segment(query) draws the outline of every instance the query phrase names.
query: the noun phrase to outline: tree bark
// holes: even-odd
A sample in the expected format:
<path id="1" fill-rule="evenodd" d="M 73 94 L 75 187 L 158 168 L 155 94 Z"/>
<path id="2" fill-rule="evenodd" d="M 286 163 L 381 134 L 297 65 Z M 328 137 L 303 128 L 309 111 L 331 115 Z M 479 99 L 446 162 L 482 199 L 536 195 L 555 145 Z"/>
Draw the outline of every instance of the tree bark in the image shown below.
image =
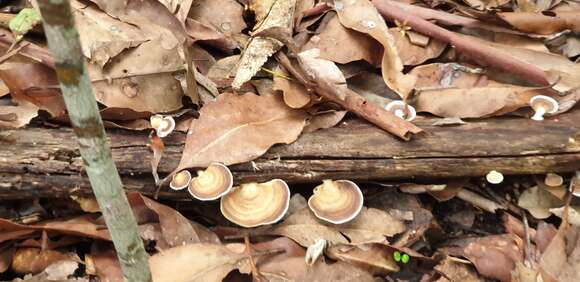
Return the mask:
<path id="1" fill-rule="evenodd" d="M 337 127 L 304 134 L 293 144 L 273 146 L 265 155 L 251 163 L 230 166 L 238 183 L 253 181 L 267 181 L 274 178 L 280 178 L 292 183 L 309 183 L 314 184 L 323 179 L 348 179 L 359 181 L 401 180 L 406 181 L 424 180 L 435 181 L 439 178 L 483 176 L 491 170 L 497 170 L 505 174 L 540 174 L 548 172 L 570 172 L 580 168 L 580 108 L 539 123 L 520 117 L 508 118 L 504 117 L 483 119 L 459 126 L 438 127 L 425 120 L 415 122 L 426 131 L 409 142 L 404 142 L 376 127 L 358 119 L 348 119 Z M 0 131 L 0 199 L 21 199 L 39 197 L 67 197 L 72 193 L 85 194 L 90 193 L 89 185 L 83 177 L 83 165 L 74 142 L 73 133 L 67 129 L 33 129 Z M 147 147 L 148 133 L 133 132 L 122 130 L 110 130 L 109 135 L 113 156 L 125 183 L 125 189 L 151 195 L 155 190 L 150 164 L 152 154 Z M 166 149 L 158 171 L 162 176 L 171 172 L 179 162 L 186 134 L 174 134 L 164 140 Z M 164 188 L 159 195 L 163 198 L 190 199 L 187 194 Z"/>
<path id="2" fill-rule="evenodd" d="M 150 281 L 151 277 L 148 265 L 148 257 L 138 233 L 137 224 L 124 192 L 122 183 L 109 148 L 104 128 L 92 90 L 81 48 L 79 36 L 75 26 L 70 4 L 67 0 L 39 0 L 38 2 L 49 47 L 53 55 L 55 67 L 62 91 L 70 120 L 77 138 L 83 163 L 80 167 L 85 169 L 94 193 L 98 202 L 114 244 L 123 272 L 126 281 Z M 74 140 L 74 136 L 70 134 L 67 139 Z"/>

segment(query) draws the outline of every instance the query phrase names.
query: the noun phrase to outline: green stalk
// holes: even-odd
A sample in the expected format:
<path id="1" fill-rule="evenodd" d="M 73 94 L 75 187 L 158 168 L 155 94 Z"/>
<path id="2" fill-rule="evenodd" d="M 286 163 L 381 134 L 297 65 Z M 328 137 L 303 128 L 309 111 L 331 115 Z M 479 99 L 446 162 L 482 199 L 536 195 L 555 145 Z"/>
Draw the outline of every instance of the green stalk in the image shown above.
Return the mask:
<path id="1" fill-rule="evenodd" d="M 112 159 L 110 148 L 107 143 L 104 127 L 92 89 L 80 43 L 78 32 L 75 26 L 70 4 L 67 0 L 39 0 L 38 2 L 49 47 L 53 56 L 58 77 L 71 123 L 78 139 L 81 155 L 94 193 L 99 204 L 117 253 L 126 281 L 151 281 L 151 277 L 148 262 L 148 257 L 138 233 L 137 224 L 127 200 L 117 169 Z"/>

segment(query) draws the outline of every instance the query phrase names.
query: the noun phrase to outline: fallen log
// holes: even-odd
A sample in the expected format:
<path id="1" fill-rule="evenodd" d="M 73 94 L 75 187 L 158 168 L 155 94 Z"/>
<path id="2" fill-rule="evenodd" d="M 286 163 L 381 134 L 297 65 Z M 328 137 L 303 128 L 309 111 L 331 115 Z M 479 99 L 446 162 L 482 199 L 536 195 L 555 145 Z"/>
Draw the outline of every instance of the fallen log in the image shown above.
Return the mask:
<path id="1" fill-rule="evenodd" d="M 387 133 L 363 121 L 355 119 L 346 120 L 337 127 L 304 134 L 294 144 L 273 146 L 267 154 L 251 163 L 245 163 L 231 166 L 236 182 L 263 181 L 281 177 L 291 183 L 309 183 L 328 178 L 366 181 L 371 180 L 415 180 L 438 178 L 483 176 L 490 170 L 497 170 L 505 174 L 539 174 L 549 172 L 566 172 L 580 169 L 580 108 L 541 122 L 515 117 L 488 118 L 458 126 L 441 127 L 432 125 L 433 121 L 425 120 L 415 122 L 426 132 L 418 135 L 411 142 L 403 142 Z M 72 194 L 90 194 L 90 187 L 84 171 L 74 134 L 69 128 L 28 128 L 19 130 L 5 130 L 0 132 L 0 199 L 21 199 L 39 197 L 66 197 Z M 111 129 L 108 134 L 116 164 L 122 177 L 125 189 L 150 194 L 155 190 L 150 164 L 151 153 L 147 147 L 148 139 L 147 133 Z M 179 162 L 186 134 L 175 134 L 165 140 L 166 150 L 159 168 L 159 174 L 169 174 Z M 177 193 L 164 188 L 160 194 L 161 198 L 190 198 L 181 193 Z"/>

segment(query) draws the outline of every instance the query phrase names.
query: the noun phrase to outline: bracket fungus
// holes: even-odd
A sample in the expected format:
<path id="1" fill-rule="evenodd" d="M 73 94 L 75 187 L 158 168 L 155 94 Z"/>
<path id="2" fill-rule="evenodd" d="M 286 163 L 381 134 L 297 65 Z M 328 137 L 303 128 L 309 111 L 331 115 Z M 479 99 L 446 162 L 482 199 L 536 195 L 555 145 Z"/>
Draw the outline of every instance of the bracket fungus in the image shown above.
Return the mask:
<path id="1" fill-rule="evenodd" d="M 544 184 L 550 187 L 557 187 L 562 185 L 564 181 L 563 177 L 555 173 L 547 173 L 544 179 Z"/>
<path id="2" fill-rule="evenodd" d="M 499 184 L 503 182 L 504 178 L 503 174 L 495 170 L 493 170 L 489 172 L 488 173 L 486 176 L 487 183 L 488 182 L 492 184 Z"/>
<path id="3" fill-rule="evenodd" d="M 363 195 L 359 187 L 354 182 L 347 180 L 339 180 L 335 181 L 329 180 L 323 180 L 324 183 L 314 188 L 313 194 L 308 201 L 308 206 L 319 219 L 335 224 L 343 224 L 355 218 L 360 212 L 363 206 Z"/>
<path id="4" fill-rule="evenodd" d="M 386 110 L 391 112 L 398 117 L 407 121 L 411 121 L 415 119 L 416 117 L 416 111 L 414 107 L 410 105 L 406 104 L 407 110 L 407 115 L 405 118 L 405 102 L 398 100 L 394 100 L 396 101 L 389 102 L 385 107 Z"/>
<path id="5" fill-rule="evenodd" d="M 174 175 L 169 185 L 171 189 L 176 190 L 181 190 L 187 187 L 188 187 L 189 184 L 192 178 L 190 172 L 186 170 L 182 170 Z"/>
<path id="6" fill-rule="evenodd" d="M 191 195 L 198 200 L 207 201 L 215 200 L 230 192 L 233 184 L 233 177 L 228 167 L 220 163 L 213 163 L 204 170 L 197 171 L 197 176 L 190 181 L 188 190 Z"/>
<path id="7" fill-rule="evenodd" d="M 172 116 L 168 116 L 158 115 L 154 115 L 150 117 L 150 121 L 151 127 L 155 129 L 157 135 L 162 138 L 168 136 L 175 128 L 176 123 Z"/>
<path id="8" fill-rule="evenodd" d="M 231 192 L 222 197 L 220 203 L 220 209 L 225 218 L 234 223 L 247 228 L 276 223 L 283 217 L 288 210 L 290 198 L 290 191 L 288 185 L 282 179 L 275 179 L 265 183 L 253 183 L 243 184 L 238 187 L 234 187 Z"/>
<path id="9" fill-rule="evenodd" d="M 536 95 L 531 98 L 529 103 L 535 113 L 530 119 L 538 121 L 544 120 L 544 116 L 546 113 L 551 114 L 557 112 L 559 107 L 558 102 L 554 99 L 548 96 L 542 95 Z"/>

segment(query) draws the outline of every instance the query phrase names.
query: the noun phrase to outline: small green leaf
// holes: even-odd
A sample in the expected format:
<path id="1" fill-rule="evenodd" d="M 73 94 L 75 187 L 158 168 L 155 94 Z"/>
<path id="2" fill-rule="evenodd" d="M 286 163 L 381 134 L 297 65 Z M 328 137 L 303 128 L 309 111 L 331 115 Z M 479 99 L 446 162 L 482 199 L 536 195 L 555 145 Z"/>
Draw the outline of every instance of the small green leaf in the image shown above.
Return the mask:
<path id="1" fill-rule="evenodd" d="M 42 21 L 41 17 L 38 12 L 34 9 L 30 8 L 25 8 L 20 11 L 9 23 L 9 27 L 16 37 L 16 40 L 20 40 L 24 35 Z"/>
<path id="2" fill-rule="evenodd" d="M 400 262 L 401 260 L 401 253 L 399 251 L 395 251 L 393 254 L 393 257 L 396 262 Z"/>
<path id="3" fill-rule="evenodd" d="M 401 262 L 405 264 L 407 264 L 410 260 L 410 256 L 407 254 L 403 254 L 401 258 Z"/>

